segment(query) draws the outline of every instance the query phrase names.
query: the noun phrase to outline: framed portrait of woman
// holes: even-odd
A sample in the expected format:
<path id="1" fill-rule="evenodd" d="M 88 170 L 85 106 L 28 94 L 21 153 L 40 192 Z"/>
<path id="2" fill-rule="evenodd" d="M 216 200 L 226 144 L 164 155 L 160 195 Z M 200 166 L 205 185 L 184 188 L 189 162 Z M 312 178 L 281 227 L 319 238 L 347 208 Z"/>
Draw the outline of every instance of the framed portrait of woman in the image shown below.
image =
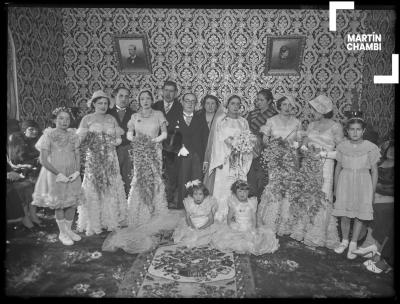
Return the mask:
<path id="1" fill-rule="evenodd" d="M 118 35 L 114 36 L 115 48 L 119 66 L 120 73 L 150 74 L 152 73 L 151 61 L 148 43 L 147 39 L 145 34 L 130 34 L 126 35 Z"/>
<path id="2" fill-rule="evenodd" d="M 302 62 L 304 49 L 306 40 L 305 36 L 293 35 L 288 36 L 267 36 L 266 58 L 265 69 L 264 71 L 267 76 L 286 76 L 291 75 L 300 76 L 300 67 Z"/>

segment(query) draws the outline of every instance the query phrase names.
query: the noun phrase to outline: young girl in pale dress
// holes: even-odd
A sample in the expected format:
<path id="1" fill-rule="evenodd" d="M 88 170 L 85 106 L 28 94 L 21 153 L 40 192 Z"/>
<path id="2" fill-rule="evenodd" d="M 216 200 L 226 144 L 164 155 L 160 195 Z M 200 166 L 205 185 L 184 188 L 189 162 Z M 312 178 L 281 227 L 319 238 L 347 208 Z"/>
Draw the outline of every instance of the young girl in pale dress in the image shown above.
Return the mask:
<path id="1" fill-rule="evenodd" d="M 186 213 L 186 215 L 178 225 L 174 232 L 173 236 L 174 242 L 180 245 L 184 245 L 190 248 L 196 246 L 203 246 L 209 244 L 212 236 L 216 232 L 218 224 L 214 224 L 214 215 L 218 206 L 217 201 L 210 195 L 208 189 L 198 180 L 189 182 L 185 185 L 187 190 L 187 195 L 183 201 Z"/>
<path id="2" fill-rule="evenodd" d="M 71 228 L 77 206 L 80 204 L 81 196 L 81 180 L 79 170 L 80 166 L 79 147 L 79 138 L 75 133 L 75 129 L 69 129 L 71 114 L 68 108 L 61 107 L 54 110 L 52 114 L 55 121 L 56 128 L 48 128 L 44 130 L 43 134 L 35 146 L 40 152 L 40 161 L 42 166 L 34 191 L 32 204 L 37 206 L 50 208 L 55 210 L 55 218 L 60 231 L 59 240 L 65 245 L 72 245 L 74 241 L 78 241 L 82 238 L 72 231 Z"/>
<path id="3" fill-rule="evenodd" d="M 365 123 L 363 118 L 355 117 L 348 120 L 346 127 L 349 139 L 342 142 L 337 148 L 337 164 L 335 172 L 335 184 L 336 200 L 332 214 L 341 218 L 342 241 L 339 246 L 335 249 L 335 253 L 342 253 L 349 247 L 347 255 L 347 259 L 354 259 L 358 256 L 351 251 L 357 250 L 357 241 L 361 230 L 363 226 L 363 221 L 369 221 L 373 219 L 373 210 L 372 206 L 378 175 L 377 164 L 380 158 L 380 150 L 376 145 L 367 140 L 363 140 L 363 135 L 365 131 Z M 354 222 L 351 241 L 349 245 L 350 222 L 354 217 Z"/>
<path id="4" fill-rule="evenodd" d="M 256 228 L 257 197 L 248 198 L 249 188 L 248 183 L 242 180 L 238 180 L 231 186 L 232 195 L 227 199 L 228 211 L 227 224 L 219 228 L 212 238 L 212 245 L 219 250 L 226 252 L 234 252 L 242 254 L 248 254 L 261 255 L 265 253 L 271 253 L 276 251 L 279 246 L 279 242 L 273 230 L 263 226 Z"/>

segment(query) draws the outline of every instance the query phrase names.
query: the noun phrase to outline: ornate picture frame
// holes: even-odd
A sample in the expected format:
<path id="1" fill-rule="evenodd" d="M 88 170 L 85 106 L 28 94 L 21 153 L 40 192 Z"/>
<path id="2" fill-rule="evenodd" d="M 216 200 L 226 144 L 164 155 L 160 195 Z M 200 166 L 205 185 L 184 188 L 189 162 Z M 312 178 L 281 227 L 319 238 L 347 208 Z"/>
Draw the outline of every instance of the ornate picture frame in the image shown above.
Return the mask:
<path id="1" fill-rule="evenodd" d="M 299 35 L 289 35 L 285 36 L 267 36 L 266 59 L 264 73 L 268 76 L 289 76 L 291 75 L 300 76 L 300 67 L 303 57 L 304 48 L 305 48 L 306 37 Z"/>
<path id="2" fill-rule="evenodd" d="M 151 74 L 152 72 L 151 59 L 150 55 L 148 42 L 147 38 L 145 34 L 138 33 L 138 34 L 115 35 L 114 38 L 115 45 L 115 49 L 118 61 L 119 67 L 119 71 L 122 73 L 147 74 Z"/>

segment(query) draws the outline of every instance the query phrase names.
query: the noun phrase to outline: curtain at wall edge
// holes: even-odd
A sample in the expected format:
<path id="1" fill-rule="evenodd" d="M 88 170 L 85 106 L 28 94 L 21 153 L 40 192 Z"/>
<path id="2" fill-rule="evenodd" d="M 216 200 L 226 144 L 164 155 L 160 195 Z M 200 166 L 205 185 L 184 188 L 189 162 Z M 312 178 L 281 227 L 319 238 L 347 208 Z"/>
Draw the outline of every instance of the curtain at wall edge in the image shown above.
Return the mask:
<path id="1" fill-rule="evenodd" d="M 8 26 L 8 44 L 7 67 L 7 117 L 19 120 L 19 110 L 17 82 L 16 57 L 15 46 L 12 36 L 12 32 Z"/>

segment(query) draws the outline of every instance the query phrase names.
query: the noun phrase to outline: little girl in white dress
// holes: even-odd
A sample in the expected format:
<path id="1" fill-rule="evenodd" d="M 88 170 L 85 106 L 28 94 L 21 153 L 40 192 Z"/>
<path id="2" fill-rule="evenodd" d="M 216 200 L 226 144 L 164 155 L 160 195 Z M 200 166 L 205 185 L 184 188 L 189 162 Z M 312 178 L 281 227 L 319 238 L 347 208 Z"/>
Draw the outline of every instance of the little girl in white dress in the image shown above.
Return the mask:
<path id="1" fill-rule="evenodd" d="M 249 186 L 247 182 L 238 179 L 231 187 L 232 195 L 228 198 L 227 203 L 229 209 L 227 221 L 229 225 L 224 225 L 218 229 L 218 232 L 214 234 L 212 241 L 212 245 L 216 248 L 227 253 L 233 251 L 242 254 L 248 254 L 261 255 L 265 253 L 271 253 L 276 251 L 279 246 L 279 242 L 272 230 L 263 226 L 256 228 L 257 197 L 248 198 Z"/>
<path id="2" fill-rule="evenodd" d="M 174 232 L 173 237 L 175 243 L 189 247 L 202 246 L 209 244 L 212 236 L 217 230 L 218 224 L 214 224 L 214 215 L 218 206 L 216 199 L 210 195 L 208 190 L 198 179 L 187 183 L 185 186 L 187 190 L 187 195 L 183 201 L 186 213 L 186 216 L 180 222 Z"/>

